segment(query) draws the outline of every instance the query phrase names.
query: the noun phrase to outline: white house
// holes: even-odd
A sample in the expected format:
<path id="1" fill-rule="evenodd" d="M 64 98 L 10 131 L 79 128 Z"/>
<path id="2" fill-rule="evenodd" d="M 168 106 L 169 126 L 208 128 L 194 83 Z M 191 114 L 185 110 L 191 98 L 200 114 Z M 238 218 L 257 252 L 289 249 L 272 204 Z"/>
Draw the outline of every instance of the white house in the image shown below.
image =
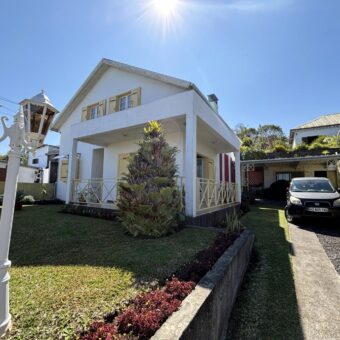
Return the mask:
<path id="1" fill-rule="evenodd" d="M 290 130 L 290 140 L 294 148 L 299 144 L 303 142 L 307 144 L 311 144 L 314 140 L 320 136 L 333 136 L 340 135 L 340 113 L 336 114 L 330 114 L 321 116 L 311 121 L 298 126 Z"/>
<path id="2" fill-rule="evenodd" d="M 187 216 L 194 217 L 221 210 L 240 201 L 240 141 L 218 112 L 217 99 L 215 95 L 210 95 L 208 99 L 193 83 L 139 68 L 109 60 L 103 59 L 85 81 L 53 123 L 52 130 L 61 133 L 59 174 L 57 188 L 57 196 L 68 203 L 79 204 L 79 203 L 108 208 L 115 208 L 117 183 L 127 168 L 127 155 L 137 150 L 137 143 L 142 137 L 143 128 L 149 121 L 154 120 L 161 122 L 166 132 L 166 138 L 169 144 L 178 147 L 177 161 L 179 181 L 185 186 L 185 211 Z M 225 167 L 230 167 L 233 162 L 235 170 L 234 183 L 226 181 Z M 233 153 L 233 157 L 220 157 L 220 153 Z"/>
<path id="3" fill-rule="evenodd" d="M 34 183 L 34 182 L 36 178 L 36 173 L 35 168 L 28 166 L 20 165 L 18 176 L 18 183 Z M 7 170 L 7 161 L 0 161 L 0 182 L 5 182 Z"/>
<path id="4" fill-rule="evenodd" d="M 44 144 L 40 147 L 36 149 L 34 153 L 29 153 L 28 161 L 28 165 L 32 167 L 37 169 L 36 174 L 36 178 L 35 182 L 46 183 L 55 183 L 57 179 L 58 169 L 58 161 L 56 158 L 59 154 L 59 147 L 57 146 Z"/>

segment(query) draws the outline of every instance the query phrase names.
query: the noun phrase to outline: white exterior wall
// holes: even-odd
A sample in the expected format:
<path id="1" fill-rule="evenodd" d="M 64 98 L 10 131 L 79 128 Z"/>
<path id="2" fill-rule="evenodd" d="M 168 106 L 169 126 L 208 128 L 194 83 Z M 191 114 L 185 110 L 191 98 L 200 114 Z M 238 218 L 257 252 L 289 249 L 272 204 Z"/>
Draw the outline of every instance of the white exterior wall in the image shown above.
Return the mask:
<path id="1" fill-rule="evenodd" d="M 340 126 L 333 126 L 329 127 L 323 127 L 311 129 L 305 129 L 294 131 L 293 147 L 294 147 L 302 142 L 302 138 L 306 137 L 315 136 L 319 136 L 323 135 L 330 136 L 336 136 L 337 134 L 340 130 Z"/>
<path id="2" fill-rule="evenodd" d="M 103 178 L 118 178 L 119 155 L 123 154 L 130 153 L 137 151 L 138 147 L 138 140 L 129 141 L 116 143 L 110 145 L 104 149 L 104 159 Z M 166 139 L 169 144 L 178 148 L 178 152 L 176 156 L 176 161 L 178 168 L 178 175 L 182 177 L 184 176 L 183 172 L 184 166 L 184 134 L 180 132 L 176 133 L 166 134 Z M 83 163 L 81 167 L 84 167 Z"/>
<path id="3" fill-rule="evenodd" d="M 37 149 L 33 155 L 33 153 L 29 153 L 28 164 L 30 166 L 38 168 L 46 168 L 48 165 L 48 158 L 46 154 L 49 152 L 49 146 L 47 145 L 43 147 Z M 33 164 L 33 159 L 38 159 L 38 163 Z"/>
<path id="4" fill-rule="evenodd" d="M 82 108 L 102 100 L 110 98 L 112 96 L 118 95 L 136 88 L 141 87 L 141 105 L 147 104 L 162 98 L 170 96 L 184 91 L 183 89 L 175 86 L 141 76 L 111 68 L 106 71 L 76 108 L 68 119 L 63 125 L 63 126 L 76 123 L 81 121 L 81 112 Z M 124 111 L 114 113 L 124 115 Z M 108 105 L 105 106 L 108 113 Z"/>
<path id="5" fill-rule="evenodd" d="M 18 182 L 21 183 L 34 183 L 35 177 L 35 173 L 36 169 L 32 168 L 26 167 L 21 166 L 19 170 L 18 178 Z"/>
<path id="6" fill-rule="evenodd" d="M 170 96 L 183 91 L 181 88 L 134 74 L 121 71 L 113 68 L 106 71 L 95 85 L 75 109 L 62 126 L 60 130 L 61 135 L 60 144 L 60 155 L 68 156 L 71 152 L 72 144 L 72 126 L 77 123 L 81 123 L 81 115 L 83 107 L 104 99 L 107 99 L 112 96 L 120 94 L 138 87 L 142 87 L 141 94 L 141 104 L 143 105 L 155 101 L 164 97 Z M 91 178 L 92 160 L 92 154 L 93 150 L 101 146 L 78 142 L 78 146 L 77 151 L 80 155 L 80 161 L 79 178 Z M 67 184 L 58 180 L 57 185 L 57 197 L 63 200 L 66 200 L 66 194 Z M 113 146 L 104 149 L 104 165 L 103 178 L 111 178 L 116 176 L 109 176 L 110 172 L 105 166 L 105 160 Z M 81 125 L 88 124 L 89 134 L 91 133 L 91 125 L 101 119 L 99 118 L 92 121 L 83 122 Z M 127 147 L 126 152 L 134 151 L 136 140 Z M 121 111 L 114 114 L 115 115 L 125 116 L 127 112 Z M 144 114 L 146 122 L 149 121 L 147 109 Z M 59 170 L 58 179 L 60 176 L 61 166 L 59 166 Z M 163 107 L 159 105 L 159 111 Z M 113 121 L 108 124 L 115 124 Z M 122 145 L 119 149 L 122 150 Z"/>

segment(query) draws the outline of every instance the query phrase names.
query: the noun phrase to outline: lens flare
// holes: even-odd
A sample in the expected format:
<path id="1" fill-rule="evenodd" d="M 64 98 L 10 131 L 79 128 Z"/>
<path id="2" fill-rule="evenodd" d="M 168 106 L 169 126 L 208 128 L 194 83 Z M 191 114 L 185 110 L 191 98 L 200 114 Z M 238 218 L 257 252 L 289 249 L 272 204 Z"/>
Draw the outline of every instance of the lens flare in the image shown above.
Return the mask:
<path id="1" fill-rule="evenodd" d="M 174 16 L 178 7 L 179 0 L 152 0 L 152 6 L 158 14 L 164 18 L 168 18 Z"/>

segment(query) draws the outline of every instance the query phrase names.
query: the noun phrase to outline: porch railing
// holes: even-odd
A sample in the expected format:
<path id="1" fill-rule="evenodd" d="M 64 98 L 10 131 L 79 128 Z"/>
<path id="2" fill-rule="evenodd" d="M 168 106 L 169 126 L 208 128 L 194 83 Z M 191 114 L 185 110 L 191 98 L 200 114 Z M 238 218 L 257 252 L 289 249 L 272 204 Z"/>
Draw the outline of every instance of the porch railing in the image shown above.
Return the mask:
<path id="1" fill-rule="evenodd" d="M 196 193 L 197 199 L 197 212 L 219 207 L 236 202 L 236 187 L 235 183 L 225 182 L 220 181 L 211 179 L 197 178 L 197 189 Z"/>
<path id="2" fill-rule="evenodd" d="M 120 179 L 113 179 L 92 178 L 90 179 L 73 179 L 73 185 L 72 202 L 79 204 L 89 204 L 93 205 L 104 206 L 108 208 L 116 208 L 116 205 L 118 193 L 118 183 L 124 180 Z M 181 210 L 184 211 L 184 177 L 176 177 L 176 182 L 179 188 L 181 199 Z"/>
<path id="3" fill-rule="evenodd" d="M 72 201 L 75 203 L 81 204 L 104 205 L 112 206 L 112 209 L 116 207 L 117 190 L 120 179 L 112 179 L 92 178 L 90 179 L 74 179 L 73 184 L 73 197 Z"/>
<path id="4" fill-rule="evenodd" d="M 111 179 L 93 178 L 91 179 L 74 179 L 73 184 L 73 189 L 72 202 L 79 204 L 91 204 L 114 209 L 116 206 L 118 191 L 118 185 L 123 179 Z M 197 178 L 196 203 L 197 211 L 200 212 L 210 209 L 221 207 L 236 202 L 236 187 L 235 183 L 221 182 L 216 180 L 200 178 Z M 184 197 L 185 193 L 184 186 L 184 177 L 177 177 L 176 181 L 180 191 L 181 197 L 181 208 L 184 212 Z"/>

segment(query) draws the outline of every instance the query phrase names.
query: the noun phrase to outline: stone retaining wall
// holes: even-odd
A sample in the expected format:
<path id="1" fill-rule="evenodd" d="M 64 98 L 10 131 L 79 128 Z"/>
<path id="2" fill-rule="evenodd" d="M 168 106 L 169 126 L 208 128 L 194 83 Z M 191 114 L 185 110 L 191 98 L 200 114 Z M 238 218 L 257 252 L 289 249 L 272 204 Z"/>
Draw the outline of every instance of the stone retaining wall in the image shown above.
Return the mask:
<path id="1" fill-rule="evenodd" d="M 224 340 L 227 332 L 229 318 L 240 286 L 248 265 L 254 241 L 254 234 L 246 229 L 234 243 L 220 258 L 213 267 L 200 281 L 193 292 L 182 302 L 181 308 L 170 317 L 155 334 L 151 340 L 174 340 L 178 339 L 185 340 Z"/>

